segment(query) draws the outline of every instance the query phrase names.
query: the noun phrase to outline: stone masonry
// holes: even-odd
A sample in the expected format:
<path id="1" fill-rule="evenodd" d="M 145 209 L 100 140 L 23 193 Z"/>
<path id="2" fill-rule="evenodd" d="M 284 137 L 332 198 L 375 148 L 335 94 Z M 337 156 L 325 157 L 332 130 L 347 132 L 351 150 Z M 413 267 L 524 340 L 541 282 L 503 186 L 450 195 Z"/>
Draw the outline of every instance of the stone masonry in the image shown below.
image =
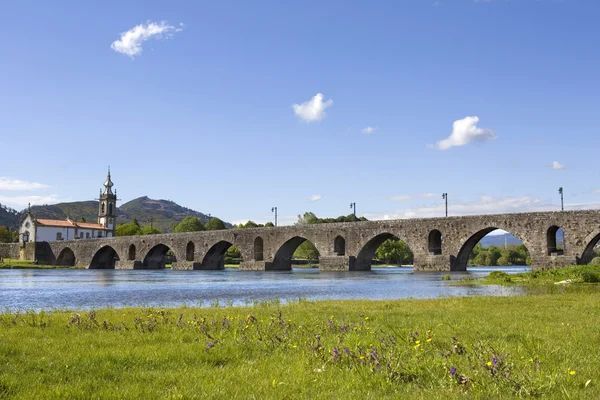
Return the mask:
<path id="1" fill-rule="evenodd" d="M 18 244 L 0 246 L 0 257 L 18 254 L 23 258 L 51 264 L 84 266 L 88 268 L 145 269 L 164 268 L 167 255 L 176 257 L 172 269 L 223 269 L 226 249 L 233 244 L 240 250 L 243 260 L 240 266 L 241 270 L 290 270 L 292 253 L 305 240 L 311 241 L 320 252 L 319 265 L 320 270 L 348 271 L 369 270 L 374 253 L 381 243 L 391 237 L 399 238 L 408 244 L 414 254 L 414 267 L 416 271 L 465 271 L 470 252 L 483 236 L 495 229 L 506 230 L 522 240 L 533 260 L 532 269 L 546 269 L 575 264 L 584 264 L 590 261 L 593 247 L 600 238 L 600 210 L 578 211 L 525 213 L 439 218 L 374 221 L 247 229 L 240 230 L 232 229 L 227 230 L 79 240 L 31 243 L 20 249 L 15 248 Z M 554 234 L 559 227 L 564 231 L 564 248 L 557 248 Z"/>

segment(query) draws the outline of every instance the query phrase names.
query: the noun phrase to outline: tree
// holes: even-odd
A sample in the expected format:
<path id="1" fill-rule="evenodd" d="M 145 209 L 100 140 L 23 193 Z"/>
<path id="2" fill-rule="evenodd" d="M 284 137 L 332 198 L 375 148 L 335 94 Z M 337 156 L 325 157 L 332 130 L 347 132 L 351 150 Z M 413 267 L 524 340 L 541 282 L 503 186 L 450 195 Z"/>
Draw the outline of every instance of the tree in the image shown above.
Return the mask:
<path id="1" fill-rule="evenodd" d="M 386 263 L 398 264 L 403 265 L 413 263 L 414 255 L 406 243 L 398 239 L 388 239 L 376 250 L 375 257 L 380 260 L 382 260 Z"/>
<path id="2" fill-rule="evenodd" d="M 218 218 L 214 217 L 207 222 L 205 226 L 206 230 L 222 230 L 226 229 L 226 227 L 223 221 Z"/>
<path id="3" fill-rule="evenodd" d="M 309 259 L 317 259 L 320 255 L 318 251 L 312 242 L 305 240 L 295 251 L 292 258 Z"/>
<path id="4" fill-rule="evenodd" d="M 298 222 L 295 224 L 297 225 L 314 224 L 319 223 L 319 218 L 312 212 L 306 212 L 302 215 L 298 215 Z"/>
<path id="5" fill-rule="evenodd" d="M 162 232 L 158 229 L 153 227 L 147 226 L 146 226 L 142 228 L 141 229 L 138 234 L 141 235 L 146 235 L 161 234 Z"/>
<path id="6" fill-rule="evenodd" d="M 141 234 L 139 225 L 133 222 L 129 222 L 129 223 L 122 224 L 118 224 L 115 229 L 116 236 L 130 236 L 137 235 Z"/>
<path id="7" fill-rule="evenodd" d="M 274 226 L 273 222 L 270 221 L 264 224 L 266 225 L 263 226 L 268 227 L 274 227 Z"/>
<path id="8" fill-rule="evenodd" d="M 18 232 L 14 231 L 14 232 L 9 230 L 9 229 L 4 226 L 0 226 L 0 243 L 9 243 L 14 242 L 18 240 Z"/>
<path id="9" fill-rule="evenodd" d="M 237 259 L 241 258 L 241 253 L 237 247 L 232 245 L 227 250 L 225 254 L 225 258 L 230 260 L 233 259 Z"/>
<path id="10" fill-rule="evenodd" d="M 180 233 L 185 232 L 191 232 L 204 231 L 205 229 L 204 225 L 203 225 L 198 217 L 188 216 L 183 219 L 179 224 L 174 227 L 174 232 Z"/>

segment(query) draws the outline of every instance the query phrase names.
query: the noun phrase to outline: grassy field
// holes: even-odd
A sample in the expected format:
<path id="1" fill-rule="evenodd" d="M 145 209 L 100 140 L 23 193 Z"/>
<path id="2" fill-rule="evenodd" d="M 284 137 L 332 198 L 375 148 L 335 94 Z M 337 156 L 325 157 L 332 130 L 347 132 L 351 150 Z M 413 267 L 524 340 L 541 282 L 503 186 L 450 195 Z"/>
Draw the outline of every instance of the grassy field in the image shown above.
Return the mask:
<path id="1" fill-rule="evenodd" d="M 572 266 L 556 269 L 541 271 L 533 271 L 515 274 L 510 274 L 500 271 L 494 271 L 481 279 L 464 279 L 459 283 L 476 284 L 515 285 L 546 285 L 558 283 L 563 284 L 596 283 L 600 283 L 600 265 L 580 265 L 576 266 Z"/>
<path id="2" fill-rule="evenodd" d="M 276 303 L 257 305 L 249 308 L 111 309 L 83 312 L 58 311 L 49 313 L 5 313 L 0 315 L 0 398 L 46 398 L 61 399 L 84 398 L 168 399 L 207 398 L 395 398 L 412 399 L 515 398 L 526 397 L 596 399 L 600 397 L 600 333 L 600 287 L 594 285 L 552 286 L 551 293 L 513 297 L 475 297 L 428 300 L 295 302 L 284 306 Z"/>
<path id="3" fill-rule="evenodd" d="M 12 259 L 4 258 L 0 264 L 0 269 L 55 269 L 59 268 L 74 269 L 82 269 L 86 267 L 77 267 L 79 266 L 69 267 L 64 266 L 46 265 L 34 264 L 30 261 L 25 261 L 16 259 Z"/>

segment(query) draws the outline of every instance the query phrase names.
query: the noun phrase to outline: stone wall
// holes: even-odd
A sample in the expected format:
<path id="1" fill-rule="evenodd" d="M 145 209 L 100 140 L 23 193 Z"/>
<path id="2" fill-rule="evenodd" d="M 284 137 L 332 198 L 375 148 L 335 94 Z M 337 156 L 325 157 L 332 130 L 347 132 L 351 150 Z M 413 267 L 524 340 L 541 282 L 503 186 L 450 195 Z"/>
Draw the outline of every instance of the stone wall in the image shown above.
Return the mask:
<path id="1" fill-rule="evenodd" d="M 414 254 L 414 266 L 417 271 L 441 271 L 464 270 L 471 250 L 484 235 L 497 228 L 508 231 L 523 241 L 533 260 L 533 269 L 553 268 L 590 261 L 591 247 L 600 238 L 600 210 L 510 214 L 342 223 L 214 231 L 50 242 L 43 248 L 36 249 L 36 257 L 51 260 L 69 260 L 63 255 L 72 250 L 76 264 L 92 268 L 150 269 L 164 267 L 166 252 L 170 250 L 176 259 L 172 269 L 223 269 L 224 254 L 229 245 L 235 245 L 240 251 L 243 259 L 240 270 L 285 270 L 291 268 L 291 258 L 294 251 L 305 239 L 311 241 L 320 252 L 320 270 L 369 270 L 375 249 L 386 239 L 396 237 L 406 242 Z M 565 245 L 562 253 L 549 251 L 547 235 L 554 225 L 563 229 Z M 436 231 L 438 240 L 441 233 L 441 243 L 435 243 Z"/>

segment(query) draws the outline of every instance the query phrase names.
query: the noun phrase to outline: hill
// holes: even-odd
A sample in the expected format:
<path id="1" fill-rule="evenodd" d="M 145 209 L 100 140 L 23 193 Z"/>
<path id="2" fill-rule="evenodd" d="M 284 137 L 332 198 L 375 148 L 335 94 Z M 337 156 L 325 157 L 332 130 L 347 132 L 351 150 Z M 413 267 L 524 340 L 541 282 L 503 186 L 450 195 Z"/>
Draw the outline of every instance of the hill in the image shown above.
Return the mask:
<path id="1" fill-rule="evenodd" d="M 0 205 L 0 226 L 9 227 L 14 229 L 18 226 L 20 215 L 18 211 L 8 207 L 4 205 Z"/>
<path id="2" fill-rule="evenodd" d="M 187 216 L 193 216 L 199 218 L 204 224 L 210 219 L 208 215 L 179 205 L 169 200 L 155 200 L 144 196 L 125 203 L 117 208 L 117 223 L 126 223 L 135 218 L 143 226 L 151 224 L 164 232 L 171 232 L 174 226 Z M 87 222 L 97 221 L 98 201 L 81 201 L 31 207 L 31 212 L 38 218 L 64 219 L 68 217 L 80 221 L 83 217 Z M 17 229 L 21 214 L 13 214 L 0 208 L 0 225 L 5 225 Z M 225 224 L 230 228 L 232 224 Z"/>

